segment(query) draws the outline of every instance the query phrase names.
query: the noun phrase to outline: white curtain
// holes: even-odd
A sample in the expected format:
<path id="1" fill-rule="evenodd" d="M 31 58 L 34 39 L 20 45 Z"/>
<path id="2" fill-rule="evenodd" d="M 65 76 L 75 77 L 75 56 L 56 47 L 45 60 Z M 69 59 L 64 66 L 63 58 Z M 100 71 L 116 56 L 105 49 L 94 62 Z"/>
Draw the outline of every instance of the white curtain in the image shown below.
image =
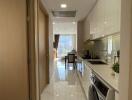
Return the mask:
<path id="1" fill-rule="evenodd" d="M 57 52 L 58 57 L 65 57 L 63 56 L 68 55 L 66 54 L 74 49 L 75 51 L 77 47 L 76 46 L 76 34 L 62 34 L 64 35 L 60 35 L 58 47 Z"/>

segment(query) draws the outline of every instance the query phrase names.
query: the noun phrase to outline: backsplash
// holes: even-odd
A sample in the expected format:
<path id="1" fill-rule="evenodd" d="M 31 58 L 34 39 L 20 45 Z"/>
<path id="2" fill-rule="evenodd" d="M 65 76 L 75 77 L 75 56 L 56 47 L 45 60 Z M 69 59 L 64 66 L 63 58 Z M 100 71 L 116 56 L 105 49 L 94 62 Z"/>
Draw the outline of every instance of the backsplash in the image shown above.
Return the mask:
<path id="1" fill-rule="evenodd" d="M 111 61 L 116 54 L 119 49 L 120 51 L 120 34 L 119 33 L 114 35 L 103 37 L 94 41 L 87 42 L 87 44 L 85 46 L 85 50 L 89 50 L 91 54 L 97 55 L 102 59 L 107 60 L 111 59 Z"/>

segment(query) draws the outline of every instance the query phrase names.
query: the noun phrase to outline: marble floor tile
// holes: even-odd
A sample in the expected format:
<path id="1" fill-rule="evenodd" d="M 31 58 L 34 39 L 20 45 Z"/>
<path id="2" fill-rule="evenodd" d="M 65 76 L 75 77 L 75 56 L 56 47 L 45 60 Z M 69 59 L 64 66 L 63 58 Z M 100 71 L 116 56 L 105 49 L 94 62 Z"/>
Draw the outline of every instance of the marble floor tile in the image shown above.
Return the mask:
<path id="1" fill-rule="evenodd" d="M 79 80 L 77 75 L 76 70 L 73 69 L 73 67 L 69 67 L 69 68 L 65 70 L 65 65 L 63 61 L 59 60 L 58 59 L 55 63 L 55 72 L 52 78 L 51 82 L 45 89 L 41 95 L 41 100 L 86 100 L 85 96 L 81 88 Z"/>

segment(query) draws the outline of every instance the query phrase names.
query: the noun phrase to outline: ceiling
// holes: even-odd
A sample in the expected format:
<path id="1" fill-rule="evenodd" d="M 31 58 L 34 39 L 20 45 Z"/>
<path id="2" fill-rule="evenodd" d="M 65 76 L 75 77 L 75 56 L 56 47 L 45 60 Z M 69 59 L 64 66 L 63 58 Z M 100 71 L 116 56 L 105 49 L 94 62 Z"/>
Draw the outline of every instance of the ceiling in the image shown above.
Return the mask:
<path id="1" fill-rule="evenodd" d="M 66 22 L 64 23 L 57 23 L 53 24 L 53 34 L 77 34 L 77 23 L 74 23 L 74 24 L 70 22 Z"/>
<path id="2" fill-rule="evenodd" d="M 52 15 L 51 12 L 54 11 L 67 11 L 76 10 L 77 12 L 76 17 L 74 18 L 54 18 L 53 16 L 53 20 L 56 21 L 62 21 L 60 22 L 71 21 L 69 22 L 73 21 L 77 21 L 81 20 L 87 16 L 93 6 L 96 1 L 97 0 L 42 0 L 43 3 L 46 7 L 50 13 L 50 15 Z M 63 9 L 65 8 L 60 8 L 61 3 L 62 4 L 67 4 L 67 8 Z"/>

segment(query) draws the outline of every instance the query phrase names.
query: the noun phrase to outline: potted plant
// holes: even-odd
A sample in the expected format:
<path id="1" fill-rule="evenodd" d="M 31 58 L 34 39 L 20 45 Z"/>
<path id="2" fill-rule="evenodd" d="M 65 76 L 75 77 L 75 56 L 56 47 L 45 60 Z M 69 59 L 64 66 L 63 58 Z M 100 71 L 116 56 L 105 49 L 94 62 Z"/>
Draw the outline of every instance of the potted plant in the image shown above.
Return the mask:
<path id="1" fill-rule="evenodd" d="M 112 68 L 115 73 L 115 76 L 118 80 L 119 76 L 119 63 L 115 63 L 115 65 L 114 63 Z"/>

